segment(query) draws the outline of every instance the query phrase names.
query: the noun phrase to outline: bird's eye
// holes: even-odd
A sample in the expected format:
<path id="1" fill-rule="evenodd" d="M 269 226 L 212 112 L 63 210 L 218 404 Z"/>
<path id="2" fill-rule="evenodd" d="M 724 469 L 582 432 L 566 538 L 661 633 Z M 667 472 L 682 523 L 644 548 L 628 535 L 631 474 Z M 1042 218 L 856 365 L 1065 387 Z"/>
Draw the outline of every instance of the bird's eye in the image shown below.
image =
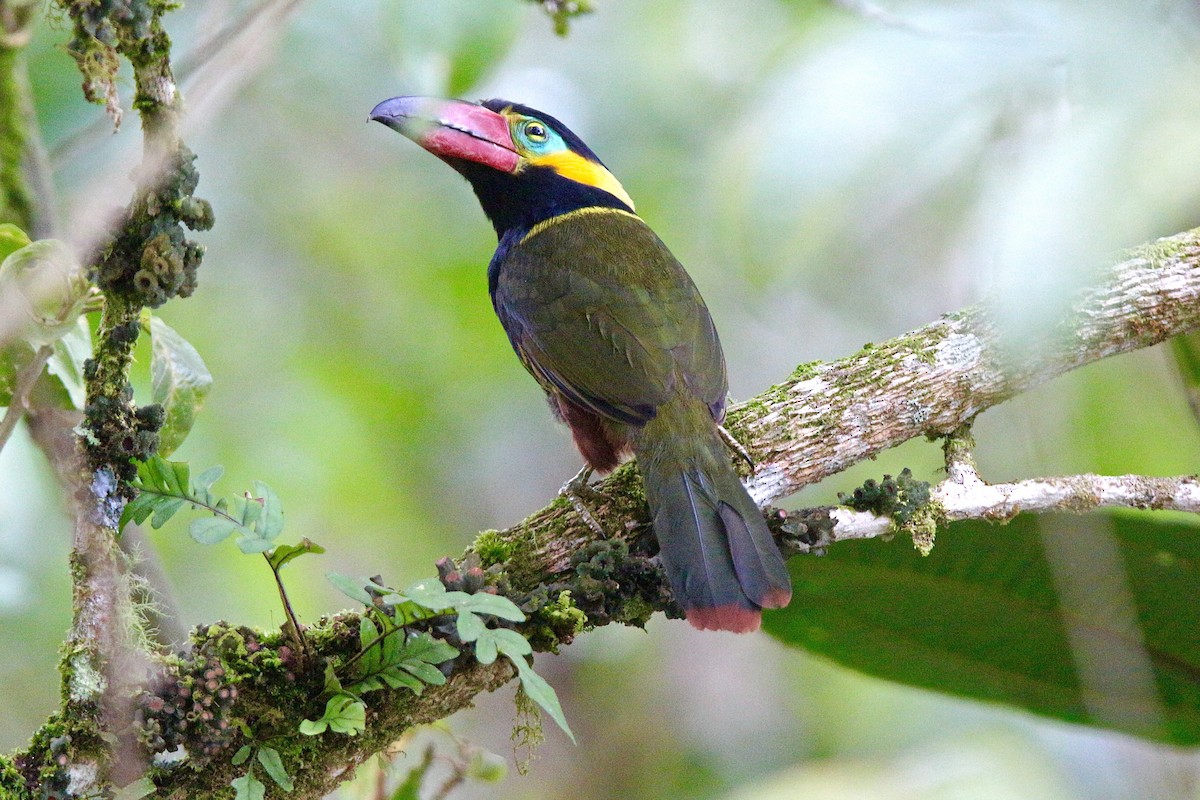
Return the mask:
<path id="1" fill-rule="evenodd" d="M 533 143 L 539 144 L 548 140 L 548 134 L 544 125 L 535 121 L 527 121 L 523 127 L 523 132 L 526 138 Z"/>

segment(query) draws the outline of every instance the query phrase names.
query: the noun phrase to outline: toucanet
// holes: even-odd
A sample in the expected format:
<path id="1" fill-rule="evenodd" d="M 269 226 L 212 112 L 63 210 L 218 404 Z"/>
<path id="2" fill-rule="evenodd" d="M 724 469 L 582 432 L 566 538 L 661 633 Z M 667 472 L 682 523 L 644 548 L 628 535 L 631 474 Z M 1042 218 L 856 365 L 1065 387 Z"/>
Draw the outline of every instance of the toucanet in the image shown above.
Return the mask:
<path id="1" fill-rule="evenodd" d="M 447 163 L 468 180 L 500 239 L 487 271 L 493 306 L 521 362 L 546 392 L 552 409 L 567 424 L 586 463 L 601 473 L 610 471 L 631 454 L 637 457 L 665 572 L 676 599 L 695 628 L 745 632 L 759 628 L 762 609 L 784 607 L 791 599 L 791 586 L 784 562 L 760 511 L 736 475 L 718 428 L 726 412 L 727 380 L 723 353 L 706 305 L 684 268 L 634 210 L 633 201 L 600 159 L 556 118 L 517 103 L 494 99 L 478 103 L 422 97 L 396 97 L 376 105 L 369 117 L 398 131 Z"/>

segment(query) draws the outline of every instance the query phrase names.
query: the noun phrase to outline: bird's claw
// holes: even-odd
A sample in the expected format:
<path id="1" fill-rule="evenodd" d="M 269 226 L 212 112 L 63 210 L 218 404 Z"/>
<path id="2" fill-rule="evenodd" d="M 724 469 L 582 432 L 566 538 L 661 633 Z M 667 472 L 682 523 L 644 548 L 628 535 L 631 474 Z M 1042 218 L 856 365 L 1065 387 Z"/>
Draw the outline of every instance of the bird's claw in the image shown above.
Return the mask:
<path id="1" fill-rule="evenodd" d="M 751 475 L 756 471 L 756 465 L 743 445 L 722 425 L 718 425 L 718 430 L 721 437 L 725 444 L 730 449 L 748 465 Z"/>
<path id="2" fill-rule="evenodd" d="M 593 471 L 591 467 L 585 466 L 582 470 L 560 488 L 559 494 L 567 499 L 588 527 L 598 535 L 603 537 L 607 534 L 588 509 L 581 495 L 586 492 L 594 496 L 598 493 L 589 486 L 588 481 Z"/>

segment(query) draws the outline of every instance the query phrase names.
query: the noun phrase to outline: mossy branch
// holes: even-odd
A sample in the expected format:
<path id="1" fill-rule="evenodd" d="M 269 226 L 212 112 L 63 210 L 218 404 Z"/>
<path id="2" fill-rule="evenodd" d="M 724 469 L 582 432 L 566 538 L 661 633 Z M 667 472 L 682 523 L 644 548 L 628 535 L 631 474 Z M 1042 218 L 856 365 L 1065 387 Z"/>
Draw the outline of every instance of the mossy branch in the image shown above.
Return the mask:
<path id="1" fill-rule="evenodd" d="M 1076 368 L 1110 356 L 1156 344 L 1200 327 L 1200 230 L 1193 230 L 1137 248 L 1102 274 L 1093 287 L 1082 291 L 1061 320 L 1038 340 L 1012 347 L 988 306 L 979 304 L 835 362 L 803 364 L 785 381 L 731 409 L 726 425 L 748 450 L 758 467 L 747 483 L 760 505 L 771 502 L 915 437 L 951 435 L 983 411 Z M 541 584 L 570 589 L 582 558 L 591 551 L 625 541 L 634 553 L 649 552 L 647 519 L 635 464 L 624 465 L 600 485 L 590 510 L 610 536 L 602 541 L 564 501 L 557 501 L 510 529 L 482 534 L 475 547 L 485 561 L 504 560 L 504 574 L 515 591 L 530 591 Z M 636 619 L 645 606 L 660 607 L 660 595 L 629 596 L 634 606 L 608 605 L 614 620 Z M 823 526 L 832 525 L 825 511 Z"/>
<path id="2" fill-rule="evenodd" d="M 767 502 L 913 437 L 932 433 L 949 437 L 946 453 L 952 483 L 974 483 L 968 422 L 984 410 L 1074 368 L 1200 327 L 1200 233 L 1190 232 L 1140 248 L 1108 271 L 1094 288 L 1082 292 L 1053 335 L 1031 347 L 1008 348 L 989 308 L 979 305 L 833 363 L 803 365 L 784 382 L 730 411 L 730 423 L 760 465 L 750 485 Z M 307 630 L 314 657 L 300 660 L 284 635 L 218 625 L 197 633 L 188 656 L 156 660 L 147 670 L 154 676 L 133 717 L 153 750 L 156 725 L 169 724 L 160 705 L 186 688 L 194 702 L 197 691 L 214 695 L 212 724 L 191 729 L 187 758 L 181 765 L 149 771 L 163 796 L 221 796 L 238 772 L 229 759 L 239 740 L 238 721 L 253 721 L 252 734 L 278 749 L 297 787 L 291 798 L 318 798 L 413 725 L 446 717 L 511 679 L 513 670 L 503 659 L 482 667 L 467 654 L 456 661 L 445 685 L 427 688 L 419 697 L 406 690 L 383 693 L 370 704 L 365 735 L 305 737 L 295 731 L 299 721 L 320 712 L 323 663 L 344 663 L 356 653 L 359 614 L 345 613 L 319 621 Z M 597 487 L 590 508 L 609 535 L 599 538 L 562 498 L 508 530 L 484 532 L 460 562 L 439 564 L 444 583 L 490 580 L 531 617 L 521 630 L 539 650 L 552 650 L 588 628 L 616 621 L 640 625 L 655 611 L 676 612 L 653 557 L 654 548 L 635 465 L 625 465 Z M 768 515 L 783 544 L 794 551 L 852 535 L 855 519 L 870 519 L 882 534 L 891 523 L 867 512 L 821 509 L 805 513 Z M 47 725 L 16 763 L 22 780 L 58 766 L 66 722 L 60 717 Z M 936 524 L 945 486 L 934 488 L 932 501 L 908 516 L 908 525 Z M 1147 496 L 1133 491 L 1124 500 L 1106 494 L 1101 501 L 1144 506 Z M 1196 481 L 1180 478 L 1170 484 L 1194 499 Z M 15 772 L 0 769 L 0 788 L 16 785 Z M 1094 479 L 1089 486 L 1098 490 L 1114 479 Z"/>
<path id="3" fill-rule="evenodd" d="M 123 503 L 134 495 L 129 484 L 135 473 L 130 459 L 154 454 L 163 414 L 160 406 L 134 408 L 128 374 L 142 309 L 191 292 L 202 249 L 185 238 L 184 228 L 201 229 L 211 226 L 211 209 L 193 196 L 198 178 L 192 163 L 194 158 L 178 136 L 181 100 L 172 80 L 169 41 L 160 17 L 176 5 L 162 0 L 59 0 L 74 29 L 69 49 L 83 74 L 85 96 L 116 111 L 117 70 L 122 56 L 133 65 L 136 92 L 134 106 L 141 115 L 145 152 L 132 199 L 110 237 L 87 257 L 89 273 L 105 299 L 93 358 L 85 366 L 86 401 L 79 445 L 83 458 L 75 481 L 76 521 L 72 554 L 73 622 L 62 660 L 63 711 L 50 728 L 58 733 L 47 742 L 35 737 L 32 753 L 42 749 L 40 759 L 22 771 L 27 787 L 74 796 L 104 792 L 138 778 L 148 763 L 130 727 L 136 695 L 151 672 L 152 657 L 135 599 L 137 585 L 117 544 L 117 523 Z"/>

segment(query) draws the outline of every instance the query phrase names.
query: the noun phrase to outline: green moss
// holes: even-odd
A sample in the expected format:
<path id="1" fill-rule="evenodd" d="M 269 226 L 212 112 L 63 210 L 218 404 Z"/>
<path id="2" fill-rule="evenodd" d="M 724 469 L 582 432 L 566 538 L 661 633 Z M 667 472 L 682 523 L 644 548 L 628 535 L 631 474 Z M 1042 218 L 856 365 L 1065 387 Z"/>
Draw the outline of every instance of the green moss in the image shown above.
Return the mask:
<path id="1" fill-rule="evenodd" d="M 25 800 L 31 796 L 23 778 L 12 760 L 7 757 L 0 756 L 0 796 L 9 800 Z"/>
<path id="2" fill-rule="evenodd" d="M 487 530 L 479 534 L 471 546 L 472 550 L 478 555 L 482 565 L 485 568 L 504 563 L 515 557 L 518 550 L 516 543 L 503 538 L 499 531 L 493 530 Z"/>
<path id="3" fill-rule="evenodd" d="M 588 616 L 573 603 L 570 590 L 562 590 L 554 601 L 544 606 L 541 610 L 542 616 L 557 630 L 568 629 L 572 636 L 581 632 L 588 626 Z"/>
<path id="4" fill-rule="evenodd" d="M 833 540 L 835 524 L 827 508 L 806 509 L 793 511 L 771 507 L 766 516 L 768 526 L 787 555 L 798 552 L 807 552 L 820 553 L 827 544 Z"/>
<path id="5" fill-rule="evenodd" d="M 528 772 L 530 764 L 536 755 L 536 750 L 544 740 L 540 709 L 520 687 L 515 696 L 516 718 L 511 736 L 518 773 L 525 776 Z"/>
<path id="6" fill-rule="evenodd" d="M 944 509 L 937 502 L 928 502 L 912 513 L 900 529 L 911 536 L 915 547 L 922 556 L 928 556 L 933 548 L 938 525 L 944 521 L 945 516 Z"/>
<path id="7" fill-rule="evenodd" d="M 916 480 L 908 468 L 904 468 L 898 477 L 885 475 L 881 482 L 869 479 L 849 496 L 839 492 L 839 501 L 855 510 L 872 512 L 878 515 L 891 517 L 897 526 L 904 527 L 919 510 L 930 501 L 930 486 L 928 482 Z"/>
<path id="8" fill-rule="evenodd" d="M 975 447 L 975 441 L 971 431 L 971 422 L 967 422 L 948 435 L 943 438 L 943 452 L 947 463 L 960 463 L 970 465 L 973 469 L 975 465 L 973 451 Z"/>
<path id="9" fill-rule="evenodd" d="M 1175 260 L 1200 246 L 1200 228 L 1187 232 L 1148 243 L 1126 252 L 1126 256 L 1130 258 L 1144 258 L 1156 265 Z"/>
<path id="10" fill-rule="evenodd" d="M 64 793 L 70 781 L 69 770 L 80 765 L 103 762 L 111 746 L 102 739 L 94 722 L 90 720 L 66 719 L 55 715 L 34 734 L 26 751 L 16 756 L 11 763 L 24 783 L 26 792 L 37 791 L 36 797 L 54 796 L 54 792 Z M 11 779 L 5 776 L 4 784 Z"/>
<path id="11" fill-rule="evenodd" d="M 789 376 L 784 385 L 800 382 L 815 377 L 819 374 L 819 368 L 823 362 L 817 361 L 800 363 Z"/>

